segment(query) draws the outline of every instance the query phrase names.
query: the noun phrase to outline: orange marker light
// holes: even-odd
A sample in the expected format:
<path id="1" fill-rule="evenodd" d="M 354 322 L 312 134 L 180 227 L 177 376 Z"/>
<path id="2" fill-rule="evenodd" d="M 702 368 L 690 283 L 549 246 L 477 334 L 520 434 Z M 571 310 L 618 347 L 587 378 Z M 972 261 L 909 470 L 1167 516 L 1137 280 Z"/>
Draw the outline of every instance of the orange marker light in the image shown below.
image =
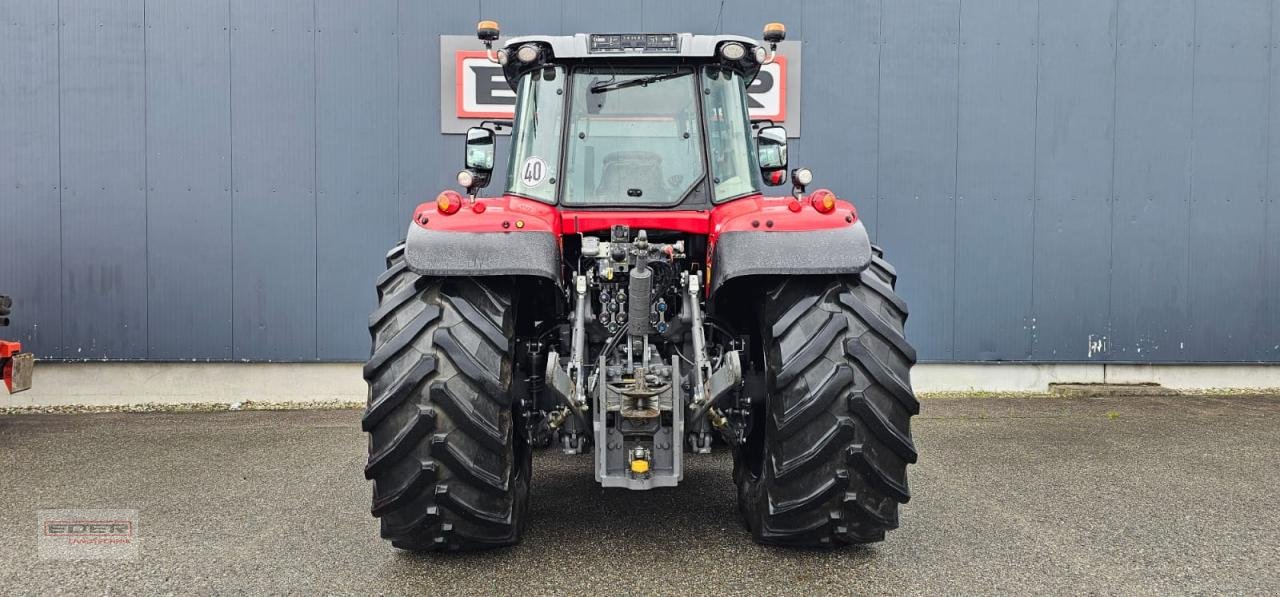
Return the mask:
<path id="1" fill-rule="evenodd" d="M 438 210 L 441 214 L 449 215 L 458 212 L 462 205 L 462 198 L 458 193 L 451 191 L 444 191 L 439 194 L 436 201 Z"/>
<path id="2" fill-rule="evenodd" d="M 491 43 L 499 38 L 500 34 L 499 24 L 495 21 L 491 20 L 482 20 L 477 25 L 477 37 L 482 41 Z"/>
<path id="3" fill-rule="evenodd" d="M 782 23 L 776 22 L 772 22 L 765 25 L 763 33 L 763 37 L 766 42 L 773 43 L 779 43 L 785 39 L 786 32 L 785 27 Z"/>

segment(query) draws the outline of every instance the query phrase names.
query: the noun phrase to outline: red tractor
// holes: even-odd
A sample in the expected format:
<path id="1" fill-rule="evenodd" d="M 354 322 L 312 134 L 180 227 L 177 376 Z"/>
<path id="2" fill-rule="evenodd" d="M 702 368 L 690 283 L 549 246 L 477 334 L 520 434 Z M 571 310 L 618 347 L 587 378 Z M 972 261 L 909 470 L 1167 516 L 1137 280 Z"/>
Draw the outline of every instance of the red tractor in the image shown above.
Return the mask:
<path id="1" fill-rule="evenodd" d="M 787 134 L 781 126 L 749 120 L 746 88 L 786 34 L 780 23 L 765 27 L 763 43 L 739 35 L 591 34 L 515 37 L 496 49 L 498 24 L 485 20 L 477 34 L 517 95 L 514 121 L 482 123 L 465 136 L 465 168 L 456 177 L 466 195 L 448 189 L 415 209 L 405 241 L 387 253 L 387 270 L 377 280 L 379 305 L 369 318 L 373 354 L 363 370 L 370 389 L 362 424 L 370 439 L 365 477 L 374 481 L 372 511 L 393 546 L 411 550 L 469 550 L 517 543 L 526 521 L 533 449 L 554 446 L 567 453 L 592 455 L 596 480 L 605 487 L 645 490 L 679 484 L 685 452 L 707 453 L 720 444 L 732 451 L 740 514 L 754 538 L 763 543 L 815 546 L 876 542 L 898 524 L 898 505 L 909 500 L 905 468 L 917 458 L 908 424 L 919 409 L 908 378 L 916 354 L 903 335 L 907 309 L 894 290 L 896 274 L 870 239 L 853 205 L 826 189 L 806 192 L 813 175 L 803 167 L 791 171 L 792 193 L 769 197 L 765 188 L 787 182 Z M 502 197 L 477 198 L 492 176 L 498 127 L 512 127 L 511 154 Z"/>

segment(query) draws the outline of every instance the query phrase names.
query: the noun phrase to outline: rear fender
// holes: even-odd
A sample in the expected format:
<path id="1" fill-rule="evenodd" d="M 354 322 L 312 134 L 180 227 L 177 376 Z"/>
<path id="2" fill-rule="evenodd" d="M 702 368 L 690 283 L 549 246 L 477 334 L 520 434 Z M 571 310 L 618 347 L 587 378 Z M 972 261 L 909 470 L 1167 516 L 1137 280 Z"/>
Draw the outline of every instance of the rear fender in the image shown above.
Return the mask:
<path id="1" fill-rule="evenodd" d="M 416 209 L 406 237 L 405 258 L 410 269 L 417 274 L 435 276 L 529 276 L 547 279 L 559 285 L 561 274 L 561 250 L 554 207 L 523 199 L 503 197 L 492 199 L 477 199 L 478 209 L 469 204 L 452 214 L 439 213 L 436 203 L 423 203 Z"/>
<path id="2" fill-rule="evenodd" d="M 748 204 L 744 201 L 742 213 L 733 213 L 716 224 L 713 240 L 709 291 L 713 293 L 728 281 L 748 276 L 763 275 L 857 274 L 867 268 L 872 259 L 871 243 L 865 227 L 851 204 L 840 200 L 832 213 L 819 213 L 805 202 L 798 211 L 788 206 L 789 201 L 762 199 L 755 202 L 755 209 L 747 210 Z"/>

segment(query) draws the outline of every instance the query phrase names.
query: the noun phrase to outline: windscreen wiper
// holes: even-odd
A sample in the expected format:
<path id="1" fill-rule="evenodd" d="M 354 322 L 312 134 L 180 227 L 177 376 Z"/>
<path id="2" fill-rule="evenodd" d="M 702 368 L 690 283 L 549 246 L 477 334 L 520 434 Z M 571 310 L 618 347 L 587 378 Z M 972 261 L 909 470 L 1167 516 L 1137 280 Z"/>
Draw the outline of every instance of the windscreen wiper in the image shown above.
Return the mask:
<path id="1" fill-rule="evenodd" d="M 604 93 L 610 91 L 637 86 L 646 86 L 651 83 L 668 80 L 684 76 L 691 75 L 693 71 L 683 71 L 670 73 L 652 75 L 623 81 L 615 81 L 593 84 L 590 88 L 590 92 L 594 94 Z"/>

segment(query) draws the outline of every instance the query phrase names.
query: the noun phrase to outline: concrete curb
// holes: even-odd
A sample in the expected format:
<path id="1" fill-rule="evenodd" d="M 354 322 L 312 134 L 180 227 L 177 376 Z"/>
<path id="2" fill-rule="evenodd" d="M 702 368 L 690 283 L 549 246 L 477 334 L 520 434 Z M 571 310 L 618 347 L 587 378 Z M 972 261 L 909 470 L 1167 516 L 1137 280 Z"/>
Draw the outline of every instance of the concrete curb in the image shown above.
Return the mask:
<path id="1" fill-rule="evenodd" d="M 359 363 L 198 363 L 112 362 L 39 362 L 36 367 L 32 390 L 9 396 L 0 394 L 0 412 L 34 411 L 207 410 L 230 409 L 235 403 L 240 409 L 355 407 L 364 403 L 367 390 Z M 1059 386 L 1071 388 L 1071 395 L 1087 395 L 1092 391 L 1105 393 L 1106 387 L 1131 387 L 1135 384 L 1154 384 L 1161 387 L 1135 391 L 1146 394 L 1170 391 L 1201 394 L 1276 393 L 1280 385 L 1280 365 L 1133 365 L 1089 364 L 921 364 L 912 369 L 912 385 L 920 397 L 1064 395 L 1052 389 Z"/>
<path id="2" fill-rule="evenodd" d="M 1105 384 L 1110 385 L 1152 384 L 1187 393 L 1273 393 L 1280 385 L 1280 364 L 1208 364 L 1166 365 L 1085 363 L 1079 364 L 1055 363 L 991 363 L 987 364 L 921 364 L 912 369 L 913 390 L 922 395 L 977 393 L 1048 394 L 1053 385 Z"/>
<path id="3" fill-rule="evenodd" d="M 342 363 L 159 363 L 125 362 L 40 362 L 36 365 L 32 389 L 6 397 L 0 394 L 0 407 L 123 406 L 128 405 L 269 403 L 276 404 L 330 402 L 364 402 L 367 391 L 360 364 Z"/>

